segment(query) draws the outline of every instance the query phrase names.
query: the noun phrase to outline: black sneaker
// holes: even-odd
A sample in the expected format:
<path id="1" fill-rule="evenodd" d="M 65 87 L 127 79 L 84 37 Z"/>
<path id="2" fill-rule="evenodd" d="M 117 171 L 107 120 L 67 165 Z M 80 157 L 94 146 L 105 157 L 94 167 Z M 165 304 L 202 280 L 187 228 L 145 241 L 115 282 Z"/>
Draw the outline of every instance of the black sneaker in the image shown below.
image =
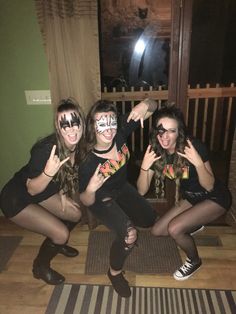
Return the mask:
<path id="1" fill-rule="evenodd" d="M 120 274 L 113 276 L 110 271 L 110 268 L 107 273 L 108 276 L 110 280 L 115 291 L 122 297 L 127 298 L 131 296 L 131 291 L 128 282 L 124 277 L 122 271 Z"/>
<path id="2" fill-rule="evenodd" d="M 199 269 L 202 264 L 202 262 L 200 259 L 199 262 L 197 264 L 193 264 L 191 260 L 188 258 L 187 258 L 184 264 L 177 270 L 175 272 L 173 275 L 173 276 L 176 280 L 180 280 L 180 281 L 188 279 L 191 276 Z"/>
<path id="3" fill-rule="evenodd" d="M 190 233 L 191 237 L 192 236 L 204 230 L 206 228 L 204 227 L 206 226 L 202 225 L 200 226 L 199 226 Z"/>

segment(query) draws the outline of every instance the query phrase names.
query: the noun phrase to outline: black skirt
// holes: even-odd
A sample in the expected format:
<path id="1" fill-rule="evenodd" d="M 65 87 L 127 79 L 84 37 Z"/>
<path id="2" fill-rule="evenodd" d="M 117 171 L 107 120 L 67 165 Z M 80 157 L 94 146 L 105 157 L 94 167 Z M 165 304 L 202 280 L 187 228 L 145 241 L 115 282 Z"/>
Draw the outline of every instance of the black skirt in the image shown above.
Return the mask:
<path id="1" fill-rule="evenodd" d="M 211 191 L 205 191 L 207 190 L 197 192 L 195 191 L 182 191 L 182 195 L 184 199 L 188 200 L 192 205 L 196 205 L 196 204 L 205 200 L 210 200 L 217 203 L 218 204 L 227 210 L 231 208 L 232 202 L 232 196 L 230 192 L 226 186 L 222 183 L 219 181 L 215 181 L 213 190 Z"/>
<path id="2" fill-rule="evenodd" d="M 26 186 L 26 181 L 19 175 L 15 175 L 3 188 L 0 195 L 0 207 L 5 217 L 9 218 L 13 217 L 26 207 L 31 204 L 35 204 L 39 203 L 53 195 L 59 192 L 59 184 L 52 182 L 50 182 L 47 188 L 43 192 L 33 196 L 28 193 Z"/>

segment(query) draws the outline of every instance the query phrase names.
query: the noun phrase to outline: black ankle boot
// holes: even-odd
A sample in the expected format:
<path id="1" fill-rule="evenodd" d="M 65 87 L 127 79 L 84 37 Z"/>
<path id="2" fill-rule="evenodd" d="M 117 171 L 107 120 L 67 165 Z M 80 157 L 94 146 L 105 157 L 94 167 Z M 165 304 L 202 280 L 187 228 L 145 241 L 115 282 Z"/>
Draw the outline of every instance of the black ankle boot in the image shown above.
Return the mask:
<path id="1" fill-rule="evenodd" d="M 35 263 L 34 262 L 33 269 L 33 274 L 34 278 L 44 280 L 47 284 L 52 285 L 58 285 L 64 282 L 66 278 L 54 270 L 49 267 L 47 267 L 43 265 L 38 265 Z"/>
<path id="2" fill-rule="evenodd" d="M 110 280 L 115 291 L 122 297 L 123 297 L 127 298 L 131 296 L 131 291 L 128 282 L 124 277 L 122 272 L 117 275 L 112 275 L 109 269 L 107 274 Z"/>
<path id="3" fill-rule="evenodd" d="M 55 271 L 51 268 L 50 267 L 50 263 L 52 259 L 56 256 L 61 246 L 59 245 L 54 244 L 49 238 L 46 238 L 42 244 L 40 248 L 39 252 L 33 264 L 33 270 L 32 268 L 33 275 L 36 279 L 40 279 L 44 280 L 47 284 L 54 285 L 58 285 L 64 282 L 65 280 L 64 276 Z"/>
<path id="4" fill-rule="evenodd" d="M 64 246 L 61 246 L 58 252 L 58 253 L 62 254 L 67 257 L 76 257 L 79 253 L 80 252 L 76 249 L 67 245 L 62 245 Z"/>

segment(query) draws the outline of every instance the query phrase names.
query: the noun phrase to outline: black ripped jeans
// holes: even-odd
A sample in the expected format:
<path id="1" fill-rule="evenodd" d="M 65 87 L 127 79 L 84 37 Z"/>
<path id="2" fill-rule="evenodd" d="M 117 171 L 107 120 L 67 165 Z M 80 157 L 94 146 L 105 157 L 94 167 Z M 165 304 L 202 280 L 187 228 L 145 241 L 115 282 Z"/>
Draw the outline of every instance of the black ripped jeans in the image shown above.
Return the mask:
<path id="1" fill-rule="evenodd" d="M 130 253 L 133 245 L 127 245 L 125 238 L 127 237 L 129 228 L 131 227 L 135 228 L 135 226 L 142 227 L 151 227 L 155 222 L 157 215 L 155 211 L 149 203 L 137 191 L 131 184 L 127 183 L 119 189 L 110 194 L 105 196 L 95 202 L 89 209 L 97 219 L 98 219 L 111 230 L 115 232 L 116 237 L 112 244 L 110 251 L 110 265 L 113 270 L 122 270 L 125 260 Z"/>

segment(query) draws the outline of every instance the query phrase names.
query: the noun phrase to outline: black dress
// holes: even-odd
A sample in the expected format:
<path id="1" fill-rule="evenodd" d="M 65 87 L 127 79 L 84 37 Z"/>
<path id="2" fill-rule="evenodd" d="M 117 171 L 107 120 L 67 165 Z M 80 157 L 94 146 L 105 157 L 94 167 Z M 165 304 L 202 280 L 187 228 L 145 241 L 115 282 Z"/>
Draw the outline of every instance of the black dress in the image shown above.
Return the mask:
<path id="1" fill-rule="evenodd" d="M 30 204 L 37 204 L 55 194 L 59 191 L 59 183 L 52 180 L 48 185 L 44 191 L 38 194 L 33 196 L 28 193 L 26 185 L 27 179 L 36 177 L 42 173 L 45 167 L 47 161 L 50 155 L 52 148 L 56 143 L 56 139 L 54 133 L 36 143 L 31 150 L 31 156 L 29 162 L 17 172 L 3 188 L 0 195 L 0 207 L 4 215 L 9 218 L 13 217 Z"/>

